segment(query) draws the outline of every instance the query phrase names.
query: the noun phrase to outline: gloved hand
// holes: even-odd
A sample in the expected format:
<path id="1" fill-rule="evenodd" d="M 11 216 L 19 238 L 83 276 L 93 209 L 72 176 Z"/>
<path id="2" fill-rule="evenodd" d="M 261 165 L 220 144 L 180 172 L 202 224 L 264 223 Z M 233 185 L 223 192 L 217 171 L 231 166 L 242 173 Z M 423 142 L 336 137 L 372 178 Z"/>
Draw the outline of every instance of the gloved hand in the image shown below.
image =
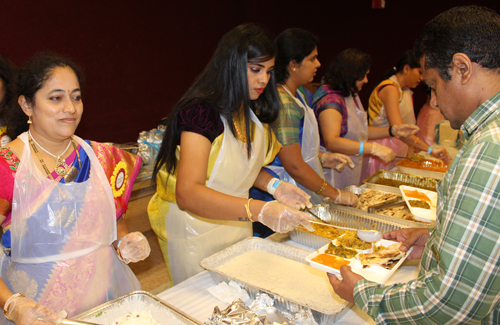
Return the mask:
<path id="1" fill-rule="evenodd" d="M 285 233 L 290 231 L 300 224 L 310 231 L 314 231 L 314 229 L 310 223 L 308 215 L 291 207 L 289 207 L 276 201 L 270 201 L 264 205 L 258 216 L 258 221 L 272 229 L 274 232 Z"/>
<path id="2" fill-rule="evenodd" d="M 322 166 L 328 168 L 334 169 L 340 172 L 344 169 L 347 164 L 351 169 L 354 168 L 354 164 L 351 159 L 347 156 L 339 153 L 324 153 L 321 158 Z"/>
<path id="3" fill-rule="evenodd" d="M 452 159 L 448 154 L 446 149 L 442 148 L 433 148 L 431 152 L 431 156 L 432 156 L 439 159 L 445 161 L 443 162 L 449 163 L 453 160 Z"/>
<path id="4" fill-rule="evenodd" d="M 409 124 L 401 124 L 397 125 L 393 125 L 392 128 L 392 133 L 396 138 L 407 137 L 416 134 L 420 129 L 417 125 Z"/>
<path id="5" fill-rule="evenodd" d="M 280 181 L 274 193 L 274 198 L 279 202 L 288 206 L 298 209 L 303 209 L 306 207 L 311 208 L 313 204 L 309 201 L 310 197 L 307 193 L 302 190 L 295 185 L 282 181 Z"/>
<path id="6" fill-rule="evenodd" d="M 386 163 L 387 163 L 395 159 L 396 156 L 394 152 L 391 148 L 379 144 L 373 141 L 372 145 L 371 154 L 376 156 L 380 158 Z"/>
<path id="7" fill-rule="evenodd" d="M 11 319 L 15 324 L 20 325 L 36 325 L 55 324 L 59 324 L 61 320 L 57 314 L 51 310 L 43 306 L 36 302 L 32 299 L 20 296 L 12 298 L 9 304 L 7 312 L 7 317 Z"/>
<path id="8" fill-rule="evenodd" d="M 119 254 L 125 263 L 136 262 L 143 260 L 149 256 L 151 249 L 149 244 L 146 238 L 142 233 L 138 232 L 132 232 L 125 235 L 119 243 L 118 248 Z"/>
<path id="9" fill-rule="evenodd" d="M 358 196 L 355 194 L 349 191 L 341 190 L 337 189 L 339 195 L 335 198 L 329 197 L 324 197 L 323 200 L 324 202 L 337 204 L 340 205 L 345 205 L 355 207 L 358 205 Z"/>

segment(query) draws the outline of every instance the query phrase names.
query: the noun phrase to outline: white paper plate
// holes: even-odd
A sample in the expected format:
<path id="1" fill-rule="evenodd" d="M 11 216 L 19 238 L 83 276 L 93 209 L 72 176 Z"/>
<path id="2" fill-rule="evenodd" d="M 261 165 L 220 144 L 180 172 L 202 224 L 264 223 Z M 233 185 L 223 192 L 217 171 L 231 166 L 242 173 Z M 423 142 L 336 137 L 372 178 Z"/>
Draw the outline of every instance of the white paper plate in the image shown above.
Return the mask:
<path id="1" fill-rule="evenodd" d="M 405 200 L 410 211 L 414 216 L 415 219 L 420 221 L 427 222 L 431 222 L 436 220 L 437 192 L 425 190 L 419 188 L 401 185 L 400 188 L 402 195 Z M 431 200 L 430 204 L 431 208 L 429 209 L 418 208 L 410 206 L 409 200 L 418 200 L 418 198 L 408 197 L 405 194 L 404 190 L 414 191 L 415 190 L 426 195 Z"/>
<path id="2" fill-rule="evenodd" d="M 349 265 L 352 271 L 362 276 L 367 280 L 382 284 L 397 270 L 404 261 L 413 248 L 410 248 L 406 255 L 391 269 L 387 269 L 380 266 L 371 266 L 363 269 L 361 262 L 355 257 L 346 260 L 350 262 Z M 328 273 L 334 274 L 340 277 L 341 275 L 339 270 L 327 266 L 317 262 L 311 260 L 319 254 L 323 254 L 328 247 L 328 245 L 323 246 L 323 247 L 307 256 L 306 259 L 312 267 L 319 269 Z M 387 240 L 382 239 L 373 244 L 380 245 L 387 247 L 395 243 L 395 242 Z M 336 240 L 333 240 L 334 244 L 335 244 Z"/>

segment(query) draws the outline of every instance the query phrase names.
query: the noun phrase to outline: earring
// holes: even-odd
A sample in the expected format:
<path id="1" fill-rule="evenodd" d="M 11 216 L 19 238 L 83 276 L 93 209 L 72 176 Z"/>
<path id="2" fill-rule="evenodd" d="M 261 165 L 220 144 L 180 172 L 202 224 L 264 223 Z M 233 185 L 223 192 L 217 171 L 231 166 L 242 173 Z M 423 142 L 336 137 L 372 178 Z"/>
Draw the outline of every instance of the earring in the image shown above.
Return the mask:
<path id="1" fill-rule="evenodd" d="M 32 118 L 30 115 L 29 118 L 27 122 L 27 124 L 32 124 Z"/>
<path id="2" fill-rule="evenodd" d="M 296 69 L 297 68 L 292 68 L 292 72 L 293 70 L 295 73 Z"/>

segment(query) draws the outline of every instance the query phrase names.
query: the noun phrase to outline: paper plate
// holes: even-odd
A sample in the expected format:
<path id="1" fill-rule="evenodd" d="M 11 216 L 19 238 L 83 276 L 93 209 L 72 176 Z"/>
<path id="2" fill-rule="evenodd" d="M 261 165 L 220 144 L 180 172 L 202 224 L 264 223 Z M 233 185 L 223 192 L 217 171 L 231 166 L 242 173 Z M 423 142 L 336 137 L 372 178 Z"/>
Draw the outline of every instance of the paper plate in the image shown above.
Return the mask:
<path id="1" fill-rule="evenodd" d="M 410 211 L 414 216 L 415 219 L 420 221 L 427 222 L 431 222 L 436 220 L 437 192 L 425 190 L 419 188 L 401 185 L 400 188 L 402 195 L 405 200 Z M 409 204 L 409 200 L 419 200 L 418 198 L 408 197 L 405 193 L 405 191 L 417 191 L 422 194 L 425 194 L 430 200 L 430 209 L 428 209 L 413 207 Z"/>

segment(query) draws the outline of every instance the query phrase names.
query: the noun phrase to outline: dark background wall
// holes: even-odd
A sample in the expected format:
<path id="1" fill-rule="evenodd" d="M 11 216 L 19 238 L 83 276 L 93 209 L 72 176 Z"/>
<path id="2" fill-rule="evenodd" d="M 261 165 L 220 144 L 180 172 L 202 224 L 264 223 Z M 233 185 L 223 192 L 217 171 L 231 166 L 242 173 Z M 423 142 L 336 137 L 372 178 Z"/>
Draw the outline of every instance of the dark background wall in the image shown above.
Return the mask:
<path id="1" fill-rule="evenodd" d="M 50 51 L 69 56 L 84 68 L 86 79 L 83 88 L 85 111 L 77 133 L 82 137 L 100 141 L 122 142 L 135 141 L 139 132 L 155 127 L 158 120 L 167 115 L 171 108 L 207 63 L 221 36 L 236 25 L 246 22 L 254 22 L 264 25 L 275 35 L 288 27 L 301 27 L 314 33 L 320 38 L 319 59 L 323 65 L 317 75 L 317 82 L 335 55 L 347 47 L 355 47 L 367 52 L 372 56 L 373 63 L 368 83 L 360 94 L 365 107 L 370 92 L 385 71 L 393 66 L 402 52 L 410 48 L 425 23 L 439 13 L 454 6 L 472 4 L 485 5 L 500 13 L 500 0 L 470 1 L 460 0 L 386 0 L 386 9 L 371 9 L 371 0 L 288 1 L 256 0 L 175 1 L 165 0 L 122 1 L 0 0 L 0 51 L 18 65 L 22 65 L 37 51 Z M 414 101 L 416 110 L 426 101 L 423 89 L 415 89 Z"/>

